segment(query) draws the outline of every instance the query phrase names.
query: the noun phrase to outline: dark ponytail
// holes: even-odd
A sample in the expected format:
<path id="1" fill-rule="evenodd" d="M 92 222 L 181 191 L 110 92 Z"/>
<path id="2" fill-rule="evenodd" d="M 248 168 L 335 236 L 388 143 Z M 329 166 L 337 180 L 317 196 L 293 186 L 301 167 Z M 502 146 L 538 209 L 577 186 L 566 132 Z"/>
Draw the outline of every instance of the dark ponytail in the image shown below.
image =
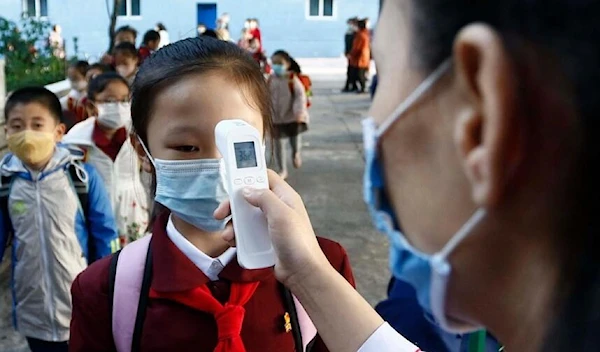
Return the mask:
<path id="1" fill-rule="evenodd" d="M 296 74 L 301 74 L 302 72 L 300 66 L 294 58 L 287 52 L 283 50 L 276 50 L 278 51 L 274 52 L 272 56 L 281 56 L 286 61 L 290 64 L 288 70 Z"/>

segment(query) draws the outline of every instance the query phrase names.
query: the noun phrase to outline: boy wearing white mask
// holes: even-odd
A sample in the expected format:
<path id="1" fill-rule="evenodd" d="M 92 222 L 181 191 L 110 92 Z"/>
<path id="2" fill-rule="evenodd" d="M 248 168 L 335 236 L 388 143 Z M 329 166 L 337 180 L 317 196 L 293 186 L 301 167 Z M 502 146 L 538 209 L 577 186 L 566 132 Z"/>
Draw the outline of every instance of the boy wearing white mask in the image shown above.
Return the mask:
<path id="1" fill-rule="evenodd" d="M 64 138 L 64 143 L 75 145 L 85 150 L 85 160 L 97 168 L 104 181 L 110 197 L 117 224 L 120 241 L 122 246 L 141 237 L 147 227 L 149 214 L 147 194 L 141 182 L 139 160 L 131 144 L 129 134 L 131 119 L 129 99 L 130 95 L 129 85 L 125 79 L 116 73 L 110 72 L 98 76 L 90 82 L 87 107 L 90 118 L 74 126 Z"/>
<path id="2" fill-rule="evenodd" d="M 124 78 L 130 86 L 132 85 L 138 70 L 139 59 L 138 51 L 133 43 L 125 42 L 117 45 L 114 50 L 114 63 L 116 72 L 120 74 Z"/>
<path id="3" fill-rule="evenodd" d="M 16 90 L 9 98 L 5 107 L 7 143 L 10 151 L 0 162 L 0 263 L 7 244 L 12 242 L 12 254 L 13 264 L 12 287 L 15 311 L 14 320 L 17 330 L 26 337 L 31 351 L 68 351 L 67 341 L 70 333 L 71 303 L 70 287 L 77 274 L 86 268 L 88 264 L 119 249 L 115 223 L 107 194 L 102 181 L 93 167 L 82 163 L 83 156 L 72 152 L 59 144 L 65 129 L 59 100 L 53 93 L 41 86 Z"/>

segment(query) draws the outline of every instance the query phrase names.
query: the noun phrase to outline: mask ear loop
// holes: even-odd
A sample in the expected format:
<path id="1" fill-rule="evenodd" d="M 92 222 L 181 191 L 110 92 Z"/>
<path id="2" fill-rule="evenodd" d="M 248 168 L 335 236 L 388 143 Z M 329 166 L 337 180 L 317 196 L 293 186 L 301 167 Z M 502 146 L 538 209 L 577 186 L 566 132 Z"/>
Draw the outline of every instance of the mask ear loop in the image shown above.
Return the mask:
<path id="1" fill-rule="evenodd" d="M 88 181 L 88 174 L 82 165 L 78 163 L 74 162 L 71 163 L 75 168 L 76 173 L 80 179 L 83 183 L 87 183 Z"/>
<path id="2" fill-rule="evenodd" d="M 136 134 L 136 137 L 141 145 L 146 155 L 151 163 L 154 167 L 156 170 L 156 165 L 145 144 L 141 139 L 139 135 Z"/>
<path id="3" fill-rule="evenodd" d="M 377 129 L 375 133 L 376 139 L 379 139 L 390 127 L 396 121 L 419 99 L 435 84 L 439 81 L 444 74 L 449 70 L 452 65 L 452 59 L 448 58 L 409 95 L 390 115 Z"/>
<path id="4" fill-rule="evenodd" d="M 442 249 L 441 251 L 433 256 L 443 259 L 447 258 L 454 250 L 474 229 L 481 221 L 485 217 L 487 212 L 484 208 L 480 208 L 475 211 L 471 217 L 458 231 L 449 241 Z"/>

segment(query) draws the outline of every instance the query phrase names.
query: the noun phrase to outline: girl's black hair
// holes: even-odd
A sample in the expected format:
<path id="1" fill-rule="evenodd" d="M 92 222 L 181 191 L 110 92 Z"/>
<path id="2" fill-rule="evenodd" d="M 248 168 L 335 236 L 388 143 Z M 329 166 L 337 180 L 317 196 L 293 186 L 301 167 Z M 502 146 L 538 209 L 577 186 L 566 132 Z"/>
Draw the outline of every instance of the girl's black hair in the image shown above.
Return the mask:
<path id="1" fill-rule="evenodd" d="M 153 102 L 157 96 L 166 88 L 191 75 L 198 75 L 218 71 L 228 76 L 234 81 L 238 83 L 248 96 L 249 103 L 259 111 L 263 118 L 266 133 L 271 132 L 271 103 L 269 89 L 257 63 L 246 51 L 231 43 L 205 36 L 181 40 L 165 47 L 144 61 L 137 74 L 132 87 L 132 100 L 131 104 L 133 128 L 143 141 L 147 142 L 146 129 L 152 114 Z"/>
<path id="2" fill-rule="evenodd" d="M 297 62 L 289 53 L 283 50 L 278 50 L 274 52 L 272 56 L 279 56 L 283 57 L 285 61 L 289 62 L 289 66 L 288 70 L 296 74 L 300 74 L 302 73 L 300 65 Z"/>
<path id="3" fill-rule="evenodd" d="M 75 69 L 85 77 L 86 74 L 90 66 L 88 62 L 86 61 L 81 60 L 73 62 L 70 65 L 70 67 Z"/>
<path id="4" fill-rule="evenodd" d="M 147 45 L 150 41 L 160 41 L 160 33 L 154 30 L 148 30 L 144 35 L 143 40 L 143 44 Z"/>
<path id="5" fill-rule="evenodd" d="M 165 30 L 165 31 L 167 30 L 163 23 L 159 22 L 160 23 L 157 23 L 156 27 L 157 27 L 159 31 Z"/>
<path id="6" fill-rule="evenodd" d="M 426 75 L 451 56 L 454 39 L 461 28 L 471 23 L 485 23 L 493 27 L 502 37 L 506 49 L 511 55 L 517 74 L 524 78 L 531 77 L 532 67 L 546 66 L 541 70 L 552 72 L 552 76 L 564 81 L 564 85 L 555 87 L 563 99 L 576 107 L 581 124 L 582 151 L 571 157 L 580 164 L 571 171 L 570 194 L 569 204 L 563 206 L 564 228 L 558 229 L 557 241 L 561 259 L 557 265 L 562 271 L 560 285 L 556 293 L 556 315 L 553 326 L 549 327 L 544 351 L 599 351 L 600 345 L 600 226 L 597 222 L 596 206 L 600 195 L 598 183 L 600 175 L 597 166 L 600 162 L 600 144 L 597 140 L 600 129 L 600 101 L 596 88 L 600 80 L 600 43 L 596 34 L 600 32 L 600 2 L 591 0 L 506 0 L 502 1 L 436 0 L 412 0 L 411 31 L 413 35 L 412 46 L 414 65 Z M 525 105 L 530 93 L 522 86 L 520 96 Z M 531 117 L 536 115 L 536 107 L 529 107 Z"/>
<path id="7" fill-rule="evenodd" d="M 115 72 L 106 72 L 99 75 L 90 81 L 88 88 L 87 96 L 89 101 L 95 102 L 96 95 L 102 92 L 106 89 L 108 85 L 114 82 L 118 82 L 122 83 L 129 88 L 128 82 L 122 76 Z"/>

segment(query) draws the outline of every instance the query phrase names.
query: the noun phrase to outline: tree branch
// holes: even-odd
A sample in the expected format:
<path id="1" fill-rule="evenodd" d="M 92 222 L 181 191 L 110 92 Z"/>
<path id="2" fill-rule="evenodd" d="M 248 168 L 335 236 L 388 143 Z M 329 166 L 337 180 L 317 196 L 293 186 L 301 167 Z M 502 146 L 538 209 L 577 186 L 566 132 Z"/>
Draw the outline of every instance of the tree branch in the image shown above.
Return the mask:
<path id="1" fill-rule="evenodd" d="M 114 43 L 115 30 L 118 14 L 118 10 L 119 6 L 123 0 L 113 0 L 113 6 L 110 18 L 109 29 L 109 47 L 107 51 L 107 52 L 111 54 Z"/>

